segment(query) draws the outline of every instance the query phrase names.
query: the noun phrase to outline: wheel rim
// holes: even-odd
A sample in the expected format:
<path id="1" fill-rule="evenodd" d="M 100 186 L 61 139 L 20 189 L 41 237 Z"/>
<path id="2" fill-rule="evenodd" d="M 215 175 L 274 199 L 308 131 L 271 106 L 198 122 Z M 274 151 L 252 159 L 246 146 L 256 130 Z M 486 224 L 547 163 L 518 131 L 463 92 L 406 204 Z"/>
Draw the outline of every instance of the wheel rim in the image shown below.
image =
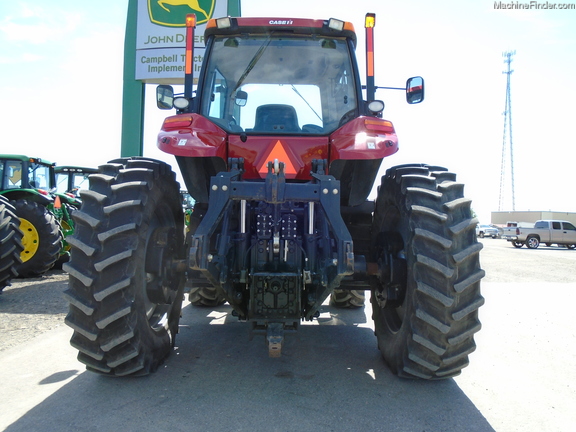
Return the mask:
<path id="1" fill-rule="evenodd" d="M 528 238 L 528 243 L 531 248 L 535 248 L 539 245 L 539 241 L 535 238 L 530 238 L 529 240 Z"/>
<path id="2" fill-rule="evenodd" d="M 177 277 L 173 269 L 173 261 L 178 258 L 177 249 L 173 240 L 176 236 L 175 223 L 168 208 L 157 212 L 151 224 L 147 245 L 144 271 L 145 275 L 144 291 L 143 295 L 145 312 L 150 328 L 155 331 L 168 330 L 171 309 L 176 299 Z"/>
<path id="3" fill-rule="evenodd" d="M 32 258 L 36 253 L 38 249 L 39 245 L 39 236 L 38 232 L 36 228 L 31 222 L 24 218 L 20 218 L 20 229 L 23 233 L 22 241 L 23 249 L 20 256 L 22 262 L 26 262 Z"/>
<path id="4" fill-rule="evenodd" d="M 397 227 L 400 218 L 397 209 L 395 212 L 388 215 L 391 221 L 392 230 L 382 234 L 379 240 L 380 248 L 378 264 L 379 264 L 379 285 L 375 292 L 376 300 L 382 317 L 385 324 L 391 333 L 397 333 L 401 329 L 405 314 L 405 309 L 404 305 L 406 298 L 407 276 L 407 263 L 405 247 L 405 242 Z"/>

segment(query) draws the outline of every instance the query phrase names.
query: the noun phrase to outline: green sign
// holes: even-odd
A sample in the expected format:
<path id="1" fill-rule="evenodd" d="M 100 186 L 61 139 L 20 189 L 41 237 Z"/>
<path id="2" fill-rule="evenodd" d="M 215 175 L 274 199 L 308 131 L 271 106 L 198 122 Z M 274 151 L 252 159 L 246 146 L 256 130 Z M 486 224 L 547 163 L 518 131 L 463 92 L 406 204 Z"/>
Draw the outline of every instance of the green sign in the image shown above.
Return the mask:
<path id="1" fill-rule="evenodd" d="M 216 18 L 224 16 L 241 16 L 240 0 L 190 0 L 186 1 L 166 0 L 128 0 L 128 15 L 124 51 L 124 78 L 122 112 L 121 157 L 143 155 L 143 134 L 145 82 L 154 83 L 174 84 L 183 81 L 184 72 L 179 70 L 179 65 L 175 65 L 170 61 L 176 57 L 183 66 L 185 23 L 185 15 L 195 12 L 198 25 L 205 24 L 214 14 Z M 201 27 L 196 29 L 195 43 L 203 44 L 203 33 L 204 29 Z M 195 55 L 199 63 L 203 54 L 200 48 L 195 48 Z"/>
<path id="2" fill-rule="evenodd" d="M 151 22 L 158 25 L 170 27 L 185 27 L 185 16 L 192 13 L 196 14 L 197 25 L 205 23 L 211 18 L 214 11 L 216 0 L 148 0 L 148 11 Z"/>

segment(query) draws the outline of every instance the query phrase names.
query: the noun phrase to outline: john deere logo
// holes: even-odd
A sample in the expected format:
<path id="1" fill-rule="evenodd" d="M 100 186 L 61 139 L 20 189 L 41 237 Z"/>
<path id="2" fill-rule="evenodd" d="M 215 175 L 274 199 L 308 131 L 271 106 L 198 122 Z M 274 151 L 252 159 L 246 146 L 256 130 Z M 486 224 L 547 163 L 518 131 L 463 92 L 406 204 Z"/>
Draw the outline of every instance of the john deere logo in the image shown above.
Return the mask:
<path id="1" fill-rule="evenodd" d="M 148 0 L 148 9 L 151 22 L 159 25 L 171 27 L 184 27 L 186 14 L 196 13 L 196 24 L 202 24 L 208 21 L 212 17 L 216 0 Z"/>

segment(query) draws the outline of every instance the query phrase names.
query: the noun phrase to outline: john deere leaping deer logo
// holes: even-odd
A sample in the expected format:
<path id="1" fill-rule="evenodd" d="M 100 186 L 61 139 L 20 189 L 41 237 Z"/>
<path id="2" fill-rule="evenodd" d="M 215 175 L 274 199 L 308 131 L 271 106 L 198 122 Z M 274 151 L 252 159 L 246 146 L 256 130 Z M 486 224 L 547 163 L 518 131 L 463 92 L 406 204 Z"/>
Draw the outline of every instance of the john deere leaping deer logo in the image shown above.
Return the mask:
<path id="1" fill-rule="evenodd" d="M 151 22 L 159 25 L 173 27 L 185 27 L 185 16 L 190 13 L 196 13 L 197 20 L 197 24 L 202 24 L 208 21 L 212 17 L 216 0 L 148 0 L 148 9 Z"/>

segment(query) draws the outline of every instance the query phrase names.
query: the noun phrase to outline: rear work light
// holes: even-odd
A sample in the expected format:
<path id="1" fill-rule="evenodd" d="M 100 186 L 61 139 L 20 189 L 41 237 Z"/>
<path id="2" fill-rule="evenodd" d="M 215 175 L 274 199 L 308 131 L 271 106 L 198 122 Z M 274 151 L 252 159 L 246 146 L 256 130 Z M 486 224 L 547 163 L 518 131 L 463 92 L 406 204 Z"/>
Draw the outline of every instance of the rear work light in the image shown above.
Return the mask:
<path id="1" fill-rule="evenodd" d="M 328 23 L 328 27 L 331 29 L 338 31 L 342 31 L 344 28 L 344 26 L 345 22 L 343 21 L 332 18 L 331 18 Z"/>
<path id="2" fill-rule="evenodd" d="M 178 109 L 184 109 L 188 107 L 190 103 L 190 101 L 186 98 L 182 97 L 178 97 L 173 99 L 173 106 Z"/>
<path id="3" fill-rule="evenodd" d="M 231 27 L 231 21 L 229 17 L 224 17 L 226 18 L 222 18 L 216 19 L 216 24 L 217 28 L 222 29 Z"/>

